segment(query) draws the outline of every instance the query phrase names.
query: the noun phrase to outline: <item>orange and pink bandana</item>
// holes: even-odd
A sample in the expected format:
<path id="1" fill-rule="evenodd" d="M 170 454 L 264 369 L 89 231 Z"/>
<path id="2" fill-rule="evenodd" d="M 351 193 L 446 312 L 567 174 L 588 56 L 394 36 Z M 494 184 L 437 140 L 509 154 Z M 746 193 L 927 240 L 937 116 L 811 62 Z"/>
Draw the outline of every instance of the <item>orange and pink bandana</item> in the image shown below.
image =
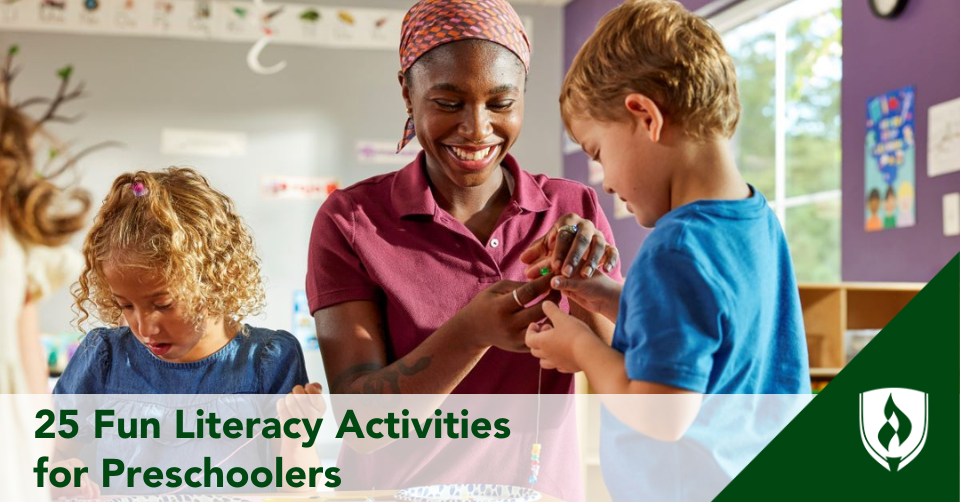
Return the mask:
<path id="1" fill-rule="evenodd" d="M 500 44 L 515 54 L 522 62 L 526 70 L 529 71 L 531 47 L 519 17 L 507 0 L 421 0 L 407 12 L 403 21 L 400 48 L 401 71 L 406 72 L 418 59 L 429 51 L 443 44 L 468 39 L 480 39 Z M 408 118 L 402 139 L 398 145 L 398 152 L 416 136 L 412 118 Z"/>

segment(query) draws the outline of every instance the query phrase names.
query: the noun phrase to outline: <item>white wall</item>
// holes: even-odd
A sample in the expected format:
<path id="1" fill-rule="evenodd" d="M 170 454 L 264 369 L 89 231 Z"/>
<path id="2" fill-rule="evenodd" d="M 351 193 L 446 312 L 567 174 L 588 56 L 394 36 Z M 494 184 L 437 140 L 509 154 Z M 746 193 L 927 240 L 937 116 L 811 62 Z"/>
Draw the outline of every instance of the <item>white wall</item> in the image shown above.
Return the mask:
<path id="1" fill-rule="evenodd" d="M 97 153 L 80 163 L 81 183 L 99 202 L 116 175 L 131 170 L 153 170 L 172 165 L 193 165 L 207 175 L 214 186 L 231 196 L 255 234 L 267 283 L 267 310 L 249 323 L 276 329 L 291 329 L 292 291 L 303 288 L 310 227 L 319 204 L 314 202 L 262 200 L 258 192 L 261 174 L 335 176 L 344 186 L 397 167 L 373 167 L 356 162 L 353 151 L 356 139 L 398 141 L 405 117 L 396 76 L 399 65 L 396 51 L 324 49 L 277 45 L 268 47 L 262 58 L 266 65 L 284 58 L 289 66 L 274 76 L 255 75 L 244 64 L 248 44 L 0 31 L 0 49 L 15 43 L 22 47 L 18 60 L 24 70 L 13 86 L 14 97 L 52 96 L 58 83 L 53 72 L 67 62 L 75 66 L 74 78 L 86 81 L 90 97 L 65 108 L 65 112 L 83 112 L 87 117 L 76 126 L 51 128 L 62 139 L 78 139 L 82 145 L 111 139 L 122 142 L 125 148 Z M 562 68 L 562 8 L 517 5 L 518 13 L 533 20 L 533 55 L 522 138 L 512 152 L 527 170 L 557 176 L 561 174 L 560 143 L 561 125 L 557 103 Z M 159 152 L 162 128 L 210 129 L 246 132 L 250 141 L 244 158 L 219 159 L 166 156 Z M 71 297 L 63 290 L 42 305 L 41 329 L 52 333 L 72 331 Z M 405 8 L 412 4 L 410 0 L 320 0 L 318 5 Z M 317 353 L 307 359 L 311 379 L 323 379 Z M 82 235 L 72 243 L 79 250 Z"/>

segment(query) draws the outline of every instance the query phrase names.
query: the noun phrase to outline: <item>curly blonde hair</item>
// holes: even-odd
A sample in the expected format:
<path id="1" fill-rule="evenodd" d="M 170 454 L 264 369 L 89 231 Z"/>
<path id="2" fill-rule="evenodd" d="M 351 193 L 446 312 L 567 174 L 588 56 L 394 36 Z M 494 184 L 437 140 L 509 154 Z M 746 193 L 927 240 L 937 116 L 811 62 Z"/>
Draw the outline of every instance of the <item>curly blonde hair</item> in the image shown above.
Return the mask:
<path id="1" fill-rule="evenodd" d="M 239 323 L 245 317 L 258 314 L 264 307 L 264 294 L 260 274 L 260 264 L 251 235 L 228 197 L 210 186 L 207 179 L 193 169 L 172 167 L 162 171 L 127 173 L 116 178 L 96 217 L 82 249 L 86 265 L 73 291 L 78 318 L 76 324 L 80 329 L 92 315 L 102 322 L 115 326 L 121 315 L 121 311 L 104 276 L 103 264 L 110 263 L 155 270 L 166 281 L 170 294 L 184 306 L 186 316 L 199 327 L 205 317 Z"/>
<path id="2" fill-rule="evenodd" d="M 631 93 L 645 94 L 659 106 L 667 121 L 680 127 L 686 136 L 696 139 L 708 139 L 717 135 L 727 138 L 733 137 L 741 112 L 734 63 L 724 47 L 720 35 L 702 18 L 690 12 L 678 2 L 671 0 L 628 0 L 602 17 L 596 30 L 579 51 L 565 78 L 560 95 L 561 113 L 568 130 L 572 118 L 590 118 L 603 121 L 625 121 L 628 116 L 623 101 Z"/>
<path id="3" fill-rule="evenodd" d="M 66 243 L 70 237 L 84 226 L 91 203 L 88 193 L 79 189 L 64 190 L 53 183 L 50 179 L 70 167 L 72 163 L 50 177 L 40 175 L 35 166 L 34 140 L 45 135 L 39 125 L 17 109 L 0 99 L 0 213 L 3 217 L 1 223 L 8 222 L 14 234 L 24 243 L 47 246 L 56 246 Z M 72 201 L 75 209 L 71 211 L 64 211 L 60 208 L 69 207 Z"/>

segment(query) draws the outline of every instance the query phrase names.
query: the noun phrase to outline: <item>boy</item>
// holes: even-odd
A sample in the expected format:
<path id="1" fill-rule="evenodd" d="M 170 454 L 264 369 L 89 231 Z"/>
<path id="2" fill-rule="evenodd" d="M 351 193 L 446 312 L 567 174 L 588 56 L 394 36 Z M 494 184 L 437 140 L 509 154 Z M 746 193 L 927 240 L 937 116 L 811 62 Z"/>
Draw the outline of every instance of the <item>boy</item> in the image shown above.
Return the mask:
<path id="1" fill-rule="evenodd" d="M 626 491 L 624 484 L 645 483 L 635 464 L 648 464 L 650 485 L 639 487 L 645 500 L 674 499 L 689 500 L 714 495 L 748 461 L 740 444 L 732 444 L 735 454 L 708 440 L 696 452 L 716 469 L 697 476 L 720 480 L 701 489 L 671 486 L 677 473 L 663 470 L 666 460 L 683 458 L 682 444 L 669 452 L 657 449 L 686 435 L 698 440 L 734 429 L 744 427 L 756 407 L 716 415 L 702 430 L 691 426 L 704 406 L 704 414 L 718 411 L 703 394 L 809 394 L 810 388 L 804 329 L 797 288 L 784 234 L 765 197 L 741 178 L 729 146 L 740 115 L 734 66 L 718 35 L 707 22 L 670 0 L 633 0 L 608 13 L 575 58 L 561 90 L 561 112 L 569 133 L 604 170 L 604 190 L 621 198 L 642 226 L 656 228 L 646 239 L 623 286 L 601 274 L 588 279 L 556 277 L 551 284 L 575 302 L 616 322 L 611 348 L 581 322 L 560 311 L 553 303 L 543 303 L 550 325 L 528 327 L 526 342 L 543 367 L 568 372 L 584 371 L 594 390 L 602 394 L 674 394 L 641 400 L 638 406 L 624 407 L 622 400 L 604 399 L 609 411 L 641 436 L 605 427 L 602 442 L 620 456 L 615 463 L 604 463 L 605 479 L 615 498 L 637 500 L 637 485 Z M 772 425 L 747 423 L 765 433 Z M 611 480 L 618 469 L 624 476 Z"/>

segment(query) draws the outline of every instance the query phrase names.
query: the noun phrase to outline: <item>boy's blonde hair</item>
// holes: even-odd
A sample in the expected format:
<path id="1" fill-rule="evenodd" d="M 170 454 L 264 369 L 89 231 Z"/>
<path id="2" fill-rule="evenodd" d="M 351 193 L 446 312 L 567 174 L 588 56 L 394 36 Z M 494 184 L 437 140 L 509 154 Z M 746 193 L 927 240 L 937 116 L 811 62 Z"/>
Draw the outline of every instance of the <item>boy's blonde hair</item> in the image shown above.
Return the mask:
<path id="1" fill-rule="evenodd" d="M 172 167 L 162 171 L 126 173 L 116 179 L 97 215 L 83 246 L 85 268 L 73 290 L 78 316 L 77 324 L 80 329 L 92 314 L 105 323 L 115 326 L 120 317 L 121 311 L 104 276 L 103 265 L 141 268 L 158 273 L 168 285 L 170 294 L 182 304 L 189 319 L 199 326 L 204 317 L 237 321 L 260 312 L 265 304 L 260 274 L 260 266 L 252 238 L 230 199 L 210 186 L 207 179 L 192 169 Z"/>
<path id="2" fill-rule="evenodd" d="M 595 32 L 579 51 L 564 81 L 560 96 L 561 112 L 568 131 L 571 119 L 586 118 L 603 121 L 625 121 L 629 116 L 624 105 L 624 98 L 631 93 L 640 93 L 652 99 L 659 107 L 667 122 L 679 127 L 690 138 L 707 139 L 718 135 L 727 138 L 732 137 L 740 117 L 740 107 L 733 61 L 725 50 L 720 35 L 702 18 L 690 12 L 674 0 L 628 0 L 602 17 Z"/>

